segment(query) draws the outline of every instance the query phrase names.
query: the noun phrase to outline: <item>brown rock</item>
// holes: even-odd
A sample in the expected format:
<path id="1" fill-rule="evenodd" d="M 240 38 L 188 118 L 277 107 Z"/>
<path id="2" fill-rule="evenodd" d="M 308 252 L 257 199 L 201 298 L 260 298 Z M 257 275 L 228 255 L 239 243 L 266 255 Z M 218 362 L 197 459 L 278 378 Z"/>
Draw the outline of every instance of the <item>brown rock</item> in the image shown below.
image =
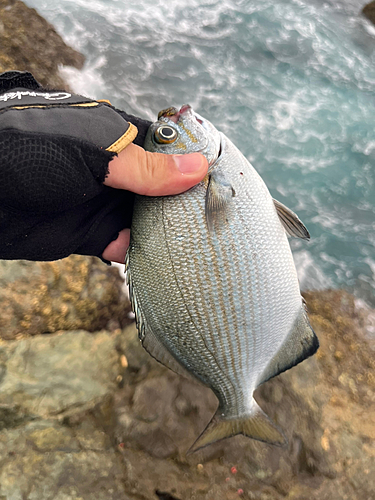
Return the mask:
<path id="1" fill-rule="evenodd" d="M 353 297 L 339 290 L 306 294 L 312 324 L 322 342 L 318 354 L 263 385 L 255 394 L 259 404 L 286 432 L 289 442 L 286 448 L 278 448 L 240 436 L 219 442 L 187 457 L 186 452 L 215 412 L 217 401 L 209 389 L 172 373 L 153 360 L 141 347 L 134 324 L 121 332 L 89 334 L 81 332 L 29 338 L 0 344 L 0 378 L 5 399 L 0 404 L 0 497 L 10 498 L 26 497 L 31 490 L 36 498 L 128 499 L 231 500 L 245 499 L 274 500 L 369 500 L 373 498 L 375 470 L 375 407 L 374 344 L 363 336 L 364 311 L 358 312 Z M 128 363 L 120 363 L 123 355 Z M 115 380 L 122 386 L 116 389 Z"/>
<path id="2" fill-rule="evenodd" d="M 363 15 L 369 19 L 374 25 L 375 23 L 375 1 L 373 1 L 363 7 L 362 11 Z"/>
<path id="3" fill-rule="evenodd" d="M 43 86 L 49 86 L 53 88 L 62 88 L 67 86 L 57 72 L 59 65 L 73 66 L 79 69 L 83 66 L 84 56 L 65 44 L 65 43 L 52 26 L 33 9 L 26 6 L 23 2 L 16 0 L 0 0 L 0 72 L 11 70 L 29 70 Z"/>
<path id="4" fill-rule="evenodd" d="M 10 339 L 45 333 L 53 333 L 60 330 L 71 330 L 82 329 L 88 331 L 93 331 L 105 328 L 114 329 L 123 326 L 129 322 L 128 316 L 130 306 L 123 291 L 123 282 L 117 269 L 107 267 L 97 258 L 74 255 L 62 260 L 53 262 L 0 261 L 0 299 L 2 307 L 0 318 L 0 339 Z"/>
<path id="5" fill-rule="evenodd" d="M 268 415 L 285 430 L 290 444 L 285 450 L 239 436 L 215 444 L 187 458 L 185 453 L 215 412 L 217 402 L 209 390 L 182 378 L 145 359 L 149 376 L 128 373 L 124 388 L 116 394 L 115 409 L 117 416 L 115 435 L 122 444 L 124 466 L 135 489 L 151 499 L 155 488 L 181 499 L 223 499 L 239 498 L 238 491 L 244 490 L 241 498 L 251 499 L 367 499 L 373 498 L 375 471 L 375 411 L 374 344 L 367 341 L 362 332 L 363 317 L 357 311 L 353 297 L 341 291 L 330 291 L 322 293 L 306 293 L 312 324 L 320 339 L 321 347 L 317 355 L 263 385 L 256 393 L 257 399 Z M 130 342 L 125 356 L 131 361 L 136 346 Z M 231 472 L 233 465 L 236 469 L 235 475 Z M 168 460 L 160 461 L 164 454 Z"/>

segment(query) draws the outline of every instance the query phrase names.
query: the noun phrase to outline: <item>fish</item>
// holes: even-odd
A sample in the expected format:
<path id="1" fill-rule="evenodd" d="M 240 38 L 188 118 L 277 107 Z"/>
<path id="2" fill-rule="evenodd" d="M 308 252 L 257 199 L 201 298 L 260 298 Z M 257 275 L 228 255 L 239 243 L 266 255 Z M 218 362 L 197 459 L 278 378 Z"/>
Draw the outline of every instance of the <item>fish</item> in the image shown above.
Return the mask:
<path id="1" fill-rule="evenodd" d="M 179 108 L 172 107 L 161 111 L 156 121 L 150 125 L 145 142 L 145 150 L 170 154 L 202 153 L 208 160 L 208 174 L 198 185 L 179 195 L 158 197 L 136 196 L 131 231 L 131 238 L 125 261 L 126 277 L 141 343 L 148 353 L 171 370 L 199 381 L 212 390 L 218 400 L 218 410 L 190 449 L 191 453 L 220 440 L 240 434 L 274 445 L 285 446 L 287 442 L 284 432 L 262 410 L 253 396 L 255 389 L 268 380 L 296 365 L 316 352 L 319 342 L 309 322 L 287 236 L 310 239 L 308 231 L 296 214 L 272 197 L 260 175 L 231 141 L 207 120 L 194 111 L 189 104 Z"/>

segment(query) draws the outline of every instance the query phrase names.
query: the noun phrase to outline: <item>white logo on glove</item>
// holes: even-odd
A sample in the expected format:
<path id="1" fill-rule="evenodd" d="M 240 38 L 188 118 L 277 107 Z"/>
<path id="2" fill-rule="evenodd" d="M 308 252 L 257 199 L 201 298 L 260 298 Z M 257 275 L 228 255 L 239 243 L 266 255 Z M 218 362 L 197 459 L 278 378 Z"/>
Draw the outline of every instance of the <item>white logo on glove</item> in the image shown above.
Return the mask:
<path id="1" fill-rule="evenodd" d="M 21 100 L 23 96 L 34 97 L 41 97 L 49 101 L 53 101 L 62 100 L 66 99 L 72 96 L 72 94 L 65 92 L 56 92 L 52 93 L 46 92 L 24 91 L 18 91 L 14 92 L 11 92 L 0 95 L 0 101 L 5 101 L 12 100 L 16 99 Z"/>

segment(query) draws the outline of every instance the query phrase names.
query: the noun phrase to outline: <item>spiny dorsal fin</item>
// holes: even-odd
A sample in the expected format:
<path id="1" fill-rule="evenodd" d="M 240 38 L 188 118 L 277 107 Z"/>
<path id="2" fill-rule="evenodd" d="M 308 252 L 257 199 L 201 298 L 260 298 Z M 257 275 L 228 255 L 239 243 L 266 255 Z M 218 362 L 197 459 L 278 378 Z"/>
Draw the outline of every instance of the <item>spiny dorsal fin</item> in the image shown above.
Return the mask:
<path id="1" fill-rule="evenodd" d="M 298 364 L 315 353 L 319 346 L 319 341 L 310 324 L 305 310 L 305 306 L 301 304 L 301 308 L 290 333 L 279 350 L 274 357 L 269 363 L 258 381 L 258 385 Z"/>
<path id="2" fill-rule="evenodd" d="M 157 338 L 152 331 L 148 329 L 145 333 L 144 337 L 142 341 L 142 345 L 149 354 L 155 359 L 162 364 L 176 373 L 196 382 L 200 382 L 187 371 L 173 356 L 167 349 Z"/>
<path id="3" fill-rule="evenodd" d="M 139 339 L 141 340 L 142 345 L 145 349 L 152 357 L 165 366 L 175 372 L 191 380 L 198 382 L 172 355 L 157 338 L 147 325 L 147 323 L 140 308 L 131 278 L 129 252 L 129 250 L 126 255 L 125 262 L 126 281 L 129 287 L 129 296 L 133 311 L 135 315 L 136 327 L 137 325 Z"/>
<path id="4" fill-rule="evenodd" d="M 209 177 L 208 188 L 207 186 L 205 205 L 205 214 L 208 228 L 210 232 L 212 232 L 216 223 L 221 222 L 225 222 L 225 212 L 228 204 L 235 195 L 235 191 L 229 182 L 225 179 L 224 175 L 217 171 L 214 171 Z"/>
<path id="5" fill-rule="evenodd" d="M 310 240 L 310 235 L 306 227 L 295 213 L 287 207 L 277 200 L 273 199 L 274 204 L 278 215 L 283 225 L 285 230 L 289 236 L 300 238 L 307 240 Z"/>
<path id="6" fill-rule="evenodd" d="M 125 257 L 125 271 L 126 283 L 129 289 L 129 297 L 132 309 L 135 315 L 135 320 L 140 340 L 142 340 L 144 335 L 145 325 L 143 316 L 139 307 L 135 291 L 134 290 L 132 281 L 131 277 L 130 268 L 129 247 Z"/>
<path id="7" fill-rule="evenodd" d="M 283 433 L 271 420 L 258 405 L 254 399 L 251 413 L 242 416 L 238 418 L 226 418 L 221 415 L 221 410 L 219 409 L 214 416 L 205 429 L 189 450 L 188 454 L 196 451 L 217 441 L 240 434 L 261 441 L 278 446 L 283 446 L 288 443 Z"/>

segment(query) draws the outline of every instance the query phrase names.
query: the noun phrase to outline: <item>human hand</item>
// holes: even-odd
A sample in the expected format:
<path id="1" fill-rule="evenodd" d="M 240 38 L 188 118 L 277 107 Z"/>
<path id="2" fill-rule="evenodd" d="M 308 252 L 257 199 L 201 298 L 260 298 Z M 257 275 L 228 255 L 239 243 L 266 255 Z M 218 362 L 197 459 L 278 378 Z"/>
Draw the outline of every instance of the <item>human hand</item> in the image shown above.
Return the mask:
<path id="1" fill-rule="evenodd" d="M 207 173 L 208 165 L 206 158 L 198 153 L 182 155 L 170 155 L 148 152 L 134 144 L 130 144 L 109 163 L 109 173 L 106 178 L 104 184 L 113 188 L 121 189 L 148 196 L 161 196 L 178 194 L 187 190 L 201 181 Z M 123 229 L 119 234 L 118 238 L 110 243 L 103 252 L 102 257 L 109 261 L 124 263 L 126 253 L 130 239 L 130 229 Z"/>

